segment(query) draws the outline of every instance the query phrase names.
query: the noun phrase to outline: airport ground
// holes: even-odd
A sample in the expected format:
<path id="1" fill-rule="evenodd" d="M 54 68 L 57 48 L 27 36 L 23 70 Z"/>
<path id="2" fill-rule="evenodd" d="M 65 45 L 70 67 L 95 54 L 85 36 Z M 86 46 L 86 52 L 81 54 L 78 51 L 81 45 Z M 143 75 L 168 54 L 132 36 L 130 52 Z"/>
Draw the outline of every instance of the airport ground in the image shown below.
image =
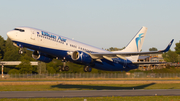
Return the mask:
<path id="1" fill-rule="evenodd" d="M 130 89 L 173 89 L 180 89 L 180 78 L 133 78 L 135 79 L 125 78 L 103 78 L 96 79 L 98 78 L 88 78 L 66 79 L 24 79 L 26 78 L 20 79 L 1 79 L 0 82 L 0 91 L 47 91 L 70 90 L 111 90 Z"/>
<path id="2" fill-rule="evenodd" d="M 1 85 L 0 87 L 0 91 L 58 91 L 75 90 L 131 90 L 136 89 L 134 90 L 151 89 L 180 89 L 180 83 L 172 83 L 174 84 L 168 83 L 161 83 L 155 84 L 157 83 L 141 84 L 45 84 L 29 84 L 25 83 L 27 84 L 21 84 Z"/>
<path id="3" fill-rule="evenodd" d="M 1 79 L 0 82 L 0 92 L 4 92 L 23 91 L 82 91 L 89 90 L 87 91 L 106 90 L 110 90 L 108 91 L 115 90 L 119 90 L 123 92 L 123 90 L 149 90 L 160 89 L 164 90 L 173 89 L 180 89 L 180 78 L 79 78 L 61 79 L 57 78 L 51 79 L 52 78 L 46 79 L 42 79 L 36 78 L 38 79 L 26 78 L 13 78 L 9 79 Z M 97 97 L 99 96 L 91 97 L 83 97 L 63 98 L 13 98 L 4 98 L 0 99 L 0 101 L 10 101 L 14 100 L 19 101 L 25 100 L 30 101 L 38 100 L 47 101 L 45 100 L 52 101 L 84 101 L 84 99 L 87 99 L 87 101 L 117 101 L 121 100 L 121 101 L 125 100 L 132 101 L 148 101 L 153 100 L 160 101 L 178 101 L 180 100 L 180 96 L 172 96 L 174 95 L 168 96 L 163 96 L 159 95 L 155 96 L 156 95 L 152 96 L 113 96 Z"/>
<path id="4" fill-rule="evenodd" d="M 180 77 L 175 77 L 159 78 L 146 78 L 140 77 L 142 78 L 3 78 L 5 79 L 0 78 L 0 82 L 11 81 L 17 82 L 20 81 L 150 81 L 148 80 L 153 81 L 151 80 L 158 81 L 180 81 Z"/>
<path id="5" fill-rule="evenodd" d="M 131 97 L 127 96 L 123 97 L 107 96 L 108 97 L 83 97 L 67 98 L 24 98 L 26 99 L 22 98 L 15 98 L 9 99 L 11 98 L 6 98 L 0 99 L 0 101 L 178 101 L 180 100 L 180 96 L 129 96 Z"/>

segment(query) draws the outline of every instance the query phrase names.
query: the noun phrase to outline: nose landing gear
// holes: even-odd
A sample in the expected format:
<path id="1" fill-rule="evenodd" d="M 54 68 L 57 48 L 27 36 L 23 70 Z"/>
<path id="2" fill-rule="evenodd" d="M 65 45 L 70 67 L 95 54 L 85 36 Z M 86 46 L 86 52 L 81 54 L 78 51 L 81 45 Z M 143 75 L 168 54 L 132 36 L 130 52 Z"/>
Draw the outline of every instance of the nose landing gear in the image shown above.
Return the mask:
<path id="1" fill-rule="evenodd" d="M 18 53 L 21 54 L 25 53 L 26 52 L 22 49 L 24 48 L 20 48 Z"/>

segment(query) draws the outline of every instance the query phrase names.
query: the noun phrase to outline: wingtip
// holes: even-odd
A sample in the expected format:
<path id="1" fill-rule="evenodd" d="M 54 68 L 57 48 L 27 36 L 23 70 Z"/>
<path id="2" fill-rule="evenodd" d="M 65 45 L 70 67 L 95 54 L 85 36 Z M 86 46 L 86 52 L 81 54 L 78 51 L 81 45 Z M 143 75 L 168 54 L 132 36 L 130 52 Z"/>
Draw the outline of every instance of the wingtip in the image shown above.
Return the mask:
<path id="1" fill-rule="evenodd" d="M 165 52 L 169 51 L 170 47 L 171 47 L 174 40 L 173 38 L 171 41 L 165 49 L 160 51 L 161 52 Z"/>
<path id="2" fill-rule="evenodd" d="M 172 39 L 168 46 L 171 46 L 174 40 L 175 39 Z"/>

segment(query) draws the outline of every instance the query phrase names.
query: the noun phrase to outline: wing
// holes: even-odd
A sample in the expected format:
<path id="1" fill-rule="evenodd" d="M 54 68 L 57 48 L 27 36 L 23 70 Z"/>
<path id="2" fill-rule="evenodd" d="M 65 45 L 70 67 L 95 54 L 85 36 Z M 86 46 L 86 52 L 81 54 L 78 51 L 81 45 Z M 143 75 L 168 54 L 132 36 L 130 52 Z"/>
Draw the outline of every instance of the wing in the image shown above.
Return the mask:
<path id="1" fill-rule="evenodd" d="M 170 43 L 168 45 L 164 50 L 155 51 L 143 52 L 115 52 L 101 53 L 91 53 L 91 57 L 94 59 L 100 59 L 104 58 L 108 60 L 112 61 L 112 58 L 117 58 L 117 57 L 122 59 L 126 59 L 125 56 L 141 55 L 148 54 L 154 54 L 161 53 L 169 51 L 170 48 L 174 40 L 173 38 Z"/>

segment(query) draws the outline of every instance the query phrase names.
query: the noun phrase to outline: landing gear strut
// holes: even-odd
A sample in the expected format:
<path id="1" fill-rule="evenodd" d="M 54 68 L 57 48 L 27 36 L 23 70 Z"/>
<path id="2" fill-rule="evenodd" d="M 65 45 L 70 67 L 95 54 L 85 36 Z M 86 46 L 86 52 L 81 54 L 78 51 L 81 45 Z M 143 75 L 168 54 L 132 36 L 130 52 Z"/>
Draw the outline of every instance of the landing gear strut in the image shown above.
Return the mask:
<path id="1" fill-rule="evenodd" d="M 20 48 L 19 53 L 19 54 L 23 54 L 23 48 Z"/>
<path id="2" fill-rule="evenodd" d="M 84 68 L 84 72 L 91 72 L 92 70 L 93 69 L 89 66 L 85 66 Z"/>

